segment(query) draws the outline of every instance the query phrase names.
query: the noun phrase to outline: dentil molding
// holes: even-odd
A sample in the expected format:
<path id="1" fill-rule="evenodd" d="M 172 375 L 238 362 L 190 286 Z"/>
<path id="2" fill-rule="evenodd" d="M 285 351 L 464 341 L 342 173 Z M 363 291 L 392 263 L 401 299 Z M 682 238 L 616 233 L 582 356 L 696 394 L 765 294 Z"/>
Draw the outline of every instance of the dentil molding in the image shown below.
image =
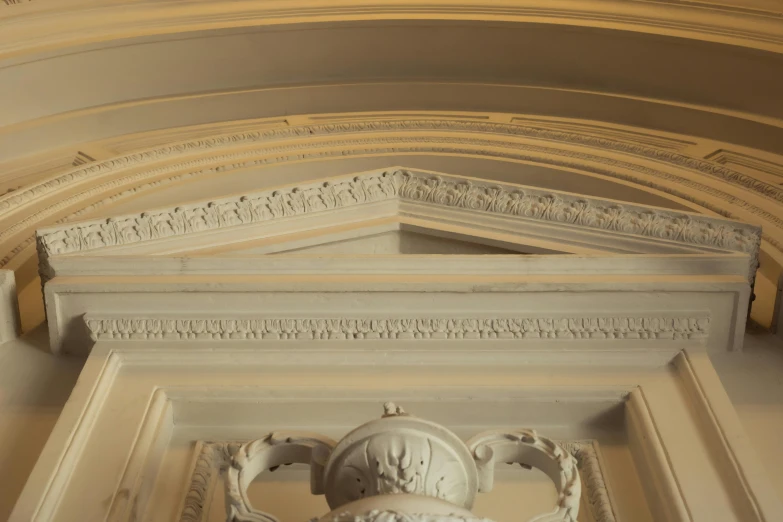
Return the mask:
<path id="1" fill-rule="evenodd" d="M 716 218 L 527 187 L 405 170 L 374 172 L 351 178 L 336 178 L 329 181 L 223 199 L 108 219 L 72 224 L 41 230 L 37 233 L 39 256 L 45 274 L 48 256 L 80 252 L 293 217 L 380 201 L 395 199 L 519 218 L 659 239 L 678 243 L 705 246 L 749 254 L 753 261 L 751 274 L 755 271 L 761 237 L 759 227 Z"/>
<path id="2" fill-rule="evenodd" d="M 104 318 L 88 315 L 85 322 L 94 341 L 143 340 L 205 340 L 216 339 L 239 340 L 255 339 L 278 340 L 447 339 L 635 339 L 662 340 L 705 340 L 709 335 L 710 318 L 706 316 L 605 316 L 546 318 L 524 317 L 490 318 L 440 318 L 424 317 L 364 318 L 269 318 L 247 319 L 173 318 Z"/>

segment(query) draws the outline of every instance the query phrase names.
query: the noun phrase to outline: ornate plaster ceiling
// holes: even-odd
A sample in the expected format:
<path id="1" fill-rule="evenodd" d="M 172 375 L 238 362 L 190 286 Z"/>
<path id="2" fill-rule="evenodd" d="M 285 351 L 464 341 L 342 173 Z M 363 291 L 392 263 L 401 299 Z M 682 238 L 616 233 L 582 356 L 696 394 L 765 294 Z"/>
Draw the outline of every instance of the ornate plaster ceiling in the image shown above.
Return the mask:
<path id="1" fill-rule="evenodd" d="M 3 267 L 16 270 L 27 326 L 41 319 L 33 239 L 34 230 L 69 220 L 101 217 L 245 191 L 400 164 L 468 176 L 505 181 L 727 217 L 762 226 L 761 273 L 756 287 L 758 320 L 769 323 L 783 258 L 783 20 L 775 2 L 518 1 L 510 2 L 329 2 L 265 2 L 34 0 L 0 6 L 0 82 L 7 92 L 0 101 L 0 190 L 9 192 L 0 199 L 0 251 Z"/>

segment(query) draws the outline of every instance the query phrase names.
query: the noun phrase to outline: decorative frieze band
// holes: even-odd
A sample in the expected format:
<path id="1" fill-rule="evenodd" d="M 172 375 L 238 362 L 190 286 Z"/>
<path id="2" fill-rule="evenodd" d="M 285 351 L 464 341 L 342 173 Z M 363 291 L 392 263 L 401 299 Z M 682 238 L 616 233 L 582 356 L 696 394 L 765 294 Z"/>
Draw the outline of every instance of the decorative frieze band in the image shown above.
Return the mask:
<path id="1" fill-rule="evenodd" d="M 307 318 L 216 319 L 196 318 L 106 318 L 87 316 L 85 321 L 94 341 L 137 339 L 160 340 L 203 340 L 218 339 L 241 340 L 251 339 L 270 340 L 286 340 L 439 339 L 597 339 L 704 340 L 709 333 L 710 317 L 680 317 L 646 316 L 620 317 L 512 318 L 390 318 L 380 319 L 358 318 Z"/>
<path id="2" fill-rule="evenodd" d="M 43 260 L 52 255 L 78 252 L 267 221 L 396 198 L 440 206 L 478 211 L 632 235 L 748 253 L 755 258 L 760 242 L 760 228 L 753 226 L 711 217 L 675 212 L 558 192 L 401 170 L 371 173 L 351 178 L 338 178 L 332 181 L 183 206 L 176 208 L 66 226 L 39 232 L 39 252 Z"/>

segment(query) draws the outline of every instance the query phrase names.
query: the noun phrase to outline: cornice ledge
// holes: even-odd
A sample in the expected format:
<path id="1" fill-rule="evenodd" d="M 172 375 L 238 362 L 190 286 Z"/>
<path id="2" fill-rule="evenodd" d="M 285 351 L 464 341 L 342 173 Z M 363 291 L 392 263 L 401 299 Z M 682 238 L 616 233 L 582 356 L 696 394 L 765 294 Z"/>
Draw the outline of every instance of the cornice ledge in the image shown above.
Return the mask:
<path id="1" fill-rule="evenodd" d="M 623 340 L 705 340 L 709 335 L 710 317 L 703 315 L 674 316 L 665 314 L 640 316 L 578 316 L 557 318 L 517 317 L 500 318 L 430 317 L 351 318 L 232 318 L 182 317 L 132 317 L 104 316 L 89 314 L 83 319 L 94 341 L 148 340 L 159 341 L 198 340 L 369 340 L 377 339 L 396 340 L 430 340 L 439 339 L 494 340 L 525 339 L 578 340 L 612 339 Z"/>
<path id="2" fill-rule="evenodd" d="M 272 141 L 315 134 L 332 134 L 393 131 L 398 130 L 431 130 L 468 131 L 571 143 L 601 149 L 608 149 L 698 171 L 783 203 L 783 189 L 733 170 L 719 164 L 648 146 L 558 130 L 543 129 L 535 126 L 503 124 L 499 123 L 431 120 L 395 120 L 339 123 L 270 129 L 214 136 L 130 154 L 71 170 L 0 198 L 0 214 L 18 212 L 30 205 L 39 205 L 40 198 L 54 196 L 65 186 L 99 177 L 110 176 L 143 164 L 151 164 L 146 172 L 123 179 L 123 183 L 140 182 L 150 176 L 211 164 L 208 168 L 177 175 L 168 180 L 204 173 L 265 164 L 267 160 L 249 160 L 235 153 L 209 159 L 190 160 L 177 164 L 152 168 L 152 164 L 161 159 L 170 160 L 176 157 L 185 157 L 196 151 L 228 149 L 237 144 Z M 669 191 L 724 216 L 732 215 L 724 209 L 702 199 L 684 194 L 676 189 L 618 174 L 616 169 L 630 169 L 646 175 L 661 177 L 669 182 L 708 194 L 756 215 L 778 228 L 783 228 L 783 219 L 738 197 L 702 183 L 635 163 L 585 154 L 528 145 L 525 150 L 534 153 L 562 155 L 580 161 L 586 159 L 603 163 L 611 170 L 601 172 L 647 186 Z M 95 195 L 119 183 L 114 180 L 49 205 L 35 215 L 20 220 L 0 233 L 0 244 L 34 227 L 53 213 L 62 210 L 87 197 Z M 0 266 L 4 266 L 36 239 L 30 235 L 0 259 Z M 70 221 L 84 213 L 83 209 L 57 220 L 57 224 Z M 767 233 L 764 237 L 774 247 L 783 250 L 783 245 Z M 558 159 L 550 164 L 574 167 L 571 160 Z M 86 208 L 94 208 L 118 196 L 114 195 Z M 499 157 L 522 157 L 518 154 L 492 153 Z M 233 164 L 213 165 L 219 159 Z M 451 150 L 469 153 L 473 150 L 456 148 Z M 298 149 L 280 148 L 279 152 L 291 152 Z M 125 192 L 134 193 L 141 188 L 137 186 Z M 153 186 L 161 182 L 156 181 L 143 186 Z M 474 138 L 470 143 L 472 147 L 478 144 Z M 325 157 L 319 154 L 311 157 Z M 580 164 L 575 168 L 585 168 Z"/>
<path id="3" fill-rule="evenodd" d="M 0 25 L 0 59 L 86 43 L 108 41 L 129 36 L 164 35 L 184 31 L 262 26 L 297 23 L 379 19 L 482 20 L 535 23 L 541 21 L 571 25 L 617 29 L 724 43 L 776 52 L 783 52 L 780 12 L 726 5 L 711 5 L 707 2 L 682 3 L 605 0 L 583 6 L 578 3 L 546 0 L 524 0 L 511 4 L 499 1 L 426 3 L 359 0 L 330 2 L 328 7 L 309 0 L 290 0 L 286 2 L 223 0 L 194 0 L 183 6 L 173 1 L 160 1 L 153 4 L 131 2 L 100 5 L 96 2 L 69 7 L 66 1 L 33 2 L 37 9 L 22 13 Z"/>
<path id="4" fill-rule="evenodd" d="M 201 138 L 127 154 L 66 171 L 4 195 L 0 195 L 0 213 L 14 212 L 50 194 L 55 194 L 69 184 L 91 179 L 147 164 L 151 166 L 162 159 L 168 162 L 176 158 L 186 158 L 197 152 L 212 151 L 227 151 L 240 144 L 265 143 L 317 134 L 326 136 L 369 132 L 442 130 L 460 132 L 482 133 L 519 138 L 528 138 L 558 143 L 565 143 L 618 152 L 669 164 L 704 174 L 751 191 L 776 202 L 783 203 L 783 188 L 732 169 L 717 162 L 691 157 L 674 151 L 588 133 L 546 128 L 530 124 L 514 124 L 452 120 L 377 120 L 330 123 L 246 131 Z M 209 161 L 202 160 L 186 164 L 190 166 L 205 164 Z M 225 158 L 241 159 L 238 155 Z"/>
<path id="5" fill-rule="evenodd" d="M 36 235 L 42 276 L 51 272 L 48 260 L 49 256 L 88 251 L 264 222 L 394 199 L 533 220 L 701 246 L 749 254 L 752 259 L 751 273 L 755 273 L 761 234 L 759 227 L 718 218 L 680 212 L 517 185 L 486 182 L 473 179 L 396 168 L 298 186 L 100 220 L 69 224 L 39 230 Z"/>

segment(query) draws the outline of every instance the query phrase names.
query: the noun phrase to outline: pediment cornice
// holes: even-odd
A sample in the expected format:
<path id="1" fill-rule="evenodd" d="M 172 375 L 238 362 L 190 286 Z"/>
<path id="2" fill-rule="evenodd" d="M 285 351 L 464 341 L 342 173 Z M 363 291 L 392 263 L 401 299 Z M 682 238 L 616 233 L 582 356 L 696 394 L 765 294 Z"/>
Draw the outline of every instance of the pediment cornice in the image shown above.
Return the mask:
<path id="1" fill-rule="evenodd" d="M 560 192 L 401 168 L 393 168 L 296 186 L 206 201 L 140 213 L 65 225 L 40 230 L 37 236 L 42 273 L 47 273 L 49 256 L 91 252 L 98 253 L 103 249 L 152 242 L 265 223 L 384 202 L 403 202 L 431 208 L 459 210 L 468 216 L 491 215 L 512 220 L 511 228 L 534 222 L 608 234 L 653 239 L 673 244 L 749 254 L 755 264 L 760 242 L 760 227 L 723 219 Z"/>
<path id="2" fill-rule="evenodd" d="M 733 189 L 755 193 L 774 205 L 783 200 L 780 188 L 722 165 L 636 141 L 537 126 L 454 120 L 422 119 L 418 120 L 356 121 L 255 130 L 200 139 L 147 150 L 83 166 L 0 198 L 0 211 L 7 220 L 11 214 L 35 213 L 8 222 L 8 227 L 0 233 L 0 243 L 10 245 L 24 237 L 0 262 L 6 264 L 33 242 L 34 238 L 22 236 L 70 209 L 82 208 L 54 221 L 58 223 L 73 221 L 85 213 L 121 198 L 171 182 L 231 170 L 258 167 L 294 161 L 312 161 L 356 155 L 396 154 L 410 152 L 456 154 L 544 164 L 558 168 L 573 169 L 630 182 L 643 187 L 671 194 L 721 215 L 734 218 L 735 210 L 751 214 L 770 226 L 762 237 L 777 249 L 783 248 L 776 238 L 778 230 L 783 228 L 783 219 L 752 197 L 739 197 Z M 57 198 L 61 191 L 75 183 L 84 184 L 84 191 Z M 300 142 L 303 136 L 321 138 L 314 142 Z M 388 136 L 389 132 L 403 132 L 404 136 Z M 88 199 L 94 202 L 81 208 Z M 702 174 L 717 181 L 701 178 Z"/>

